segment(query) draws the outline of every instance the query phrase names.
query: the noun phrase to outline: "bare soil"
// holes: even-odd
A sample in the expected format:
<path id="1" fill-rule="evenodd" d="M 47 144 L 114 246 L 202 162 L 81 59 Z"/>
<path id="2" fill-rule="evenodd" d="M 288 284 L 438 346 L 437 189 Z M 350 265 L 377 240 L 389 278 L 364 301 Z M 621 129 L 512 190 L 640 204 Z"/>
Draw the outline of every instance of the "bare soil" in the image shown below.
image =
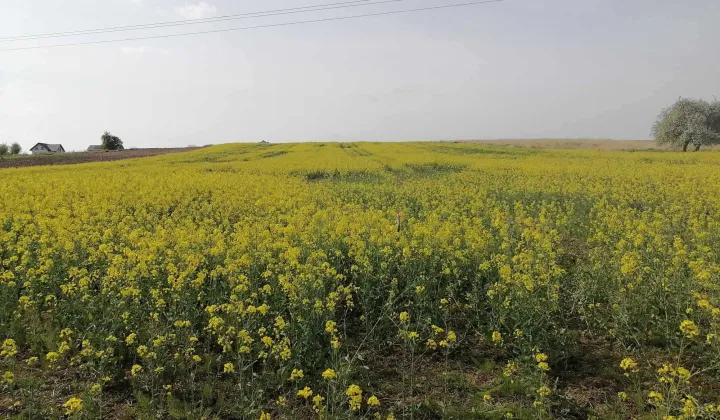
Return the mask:
<path id="1" fill-rule="evenodd" d="M 0 168 L 24 167 L 35 166 L 76 164 L 95 162 L 103 162 L 154 156 L 172 153 L 193 151 L 199 149 L 199 147 L 187 147 L 183 148 L 159 148 L 131 149 L 120 151 L 79 152 L 39 155 L 26 155 L 15 157 L 0 158 Z"/>

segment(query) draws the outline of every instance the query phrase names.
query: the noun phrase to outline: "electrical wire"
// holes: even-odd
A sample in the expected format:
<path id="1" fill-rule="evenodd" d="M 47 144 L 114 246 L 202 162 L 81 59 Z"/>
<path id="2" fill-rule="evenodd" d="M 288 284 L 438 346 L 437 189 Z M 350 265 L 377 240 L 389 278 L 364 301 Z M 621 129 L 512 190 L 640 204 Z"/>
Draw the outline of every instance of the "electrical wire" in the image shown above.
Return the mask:
<path id="1" fill-rule="evenodd" d="M 367 6 L 372 5 L 399 2 L 404 0 L 384 0 L 372 2 L 369 0 L 355 0 L 349 1 L 302 7 L 272 10 L 260 12 L 254 12 L 196 19 L 162 22 L 146 24 L 122 26 L 72 31 L 19 36 L 0 38 L 0 42 L 9 42 L 73 36 L 99 34 L 104 33 L 142 30 L 177 26 L 202 24 L 233 20 L 301 13 L 305 13 L 319 11 L 353 7 Z"/>
<path id="2" fill-rule="evenodd" d="M 179 37 L 217 33 L 232 32 L 237 31 L 286 26 L 290 26 L 335 21 L 365 18 L 369 17 L 428 11 L 492 3 L 497 3 L 505 1 L 503 0 L 483 0 L 471 2 L 427 7 L 383 12 L 328 18 L 271 24 L 214 30 L 161 35 L 105 40 L 37 46 L 12 48 L 0 49 L 0 52 L 56 48 L 111 43 Z"/>

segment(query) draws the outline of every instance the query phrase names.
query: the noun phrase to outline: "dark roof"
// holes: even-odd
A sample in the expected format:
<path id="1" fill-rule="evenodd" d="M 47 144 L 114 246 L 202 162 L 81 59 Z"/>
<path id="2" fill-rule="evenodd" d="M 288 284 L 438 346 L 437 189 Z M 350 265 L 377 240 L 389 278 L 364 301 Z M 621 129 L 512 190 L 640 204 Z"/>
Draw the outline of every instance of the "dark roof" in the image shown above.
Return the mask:
<path id="1" fill-rule="evenodd" d="M 58 152 L 60 151 L 65 152 L 65 150 L 61 144 L 38 143 L 30 149 L 31 151 L 35 149 L 39 146 L 51 152 Z"/>
<path id="2" fill-rule="evenodd" d="M 103 150 L 103 146 L 101 145 L 90 145 L 87 150 L 90 151 L 92 151 Z"/>

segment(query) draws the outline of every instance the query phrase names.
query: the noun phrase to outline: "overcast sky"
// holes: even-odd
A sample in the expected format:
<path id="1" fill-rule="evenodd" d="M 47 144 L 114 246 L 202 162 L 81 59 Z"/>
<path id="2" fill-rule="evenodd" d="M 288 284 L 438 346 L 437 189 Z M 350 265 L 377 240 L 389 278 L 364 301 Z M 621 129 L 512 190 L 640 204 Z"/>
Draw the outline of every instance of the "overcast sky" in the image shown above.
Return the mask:
<path id="1" fill-rule="evenodd" d="M 182 37 L 60 48 L 0 52 L 0 143 L 18 141 L 26 150 L 37 142 L 61 143 L 69 150 L 80 150 L 97 143 L 105 129 L 122 138 L 127 146 L 155 147 L 234 142 L 255 142 L 467 139 L 569 137 L 646 139 L 656 114 L 680 96 L 711 98 L 720 95 L 720 0 L 507 0 L 503 2 L 442 10 Z M 0 0 L 0 37 L 160 22 L 330 3 L 342 0 L 74 0 Z M 406 0 L 392 4 L 142 31 L 0 43 L 0 49 L 240 27 L 458 3 L 469 0 Z"/>

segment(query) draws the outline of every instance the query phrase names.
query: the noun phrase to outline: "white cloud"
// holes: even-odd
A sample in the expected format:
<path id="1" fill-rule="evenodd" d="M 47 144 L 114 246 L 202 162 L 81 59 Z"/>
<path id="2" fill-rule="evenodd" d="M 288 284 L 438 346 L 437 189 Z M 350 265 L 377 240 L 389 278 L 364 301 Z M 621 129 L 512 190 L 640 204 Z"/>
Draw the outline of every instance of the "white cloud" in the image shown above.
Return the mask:
<path id="1" fill-rule="evenodd" d="M 121 50 L 123 54 L 130 55 L 139 55 L 150 52 L 152 48 L 145 46 L 136 47 L 124 46 L 126 47 L 121 47 Z"/>
<path id="2" fill-rule="evenodd" d="M 217 13 L 217 7 L 206 2 L 202 1 L 196 4 L 187 4 L 187 3 L 183 6 L 176 8 L 175 11 L 178 15 L 186 19 L 200 19 L 209 17 Z"/>

